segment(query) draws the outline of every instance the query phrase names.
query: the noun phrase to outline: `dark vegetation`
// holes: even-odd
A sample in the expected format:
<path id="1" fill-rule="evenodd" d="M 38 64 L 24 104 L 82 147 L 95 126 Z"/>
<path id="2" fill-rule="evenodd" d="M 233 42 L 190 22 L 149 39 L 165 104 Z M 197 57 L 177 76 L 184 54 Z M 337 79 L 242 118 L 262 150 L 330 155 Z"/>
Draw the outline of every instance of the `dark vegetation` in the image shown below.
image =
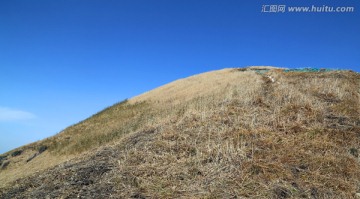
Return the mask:
<path id="1" fill-rule="evenodd" d="M 21 150 L 17 150 L 15 151 L 10 155 L 13 157 L 21 155 L 23 151 Z"/>
<path id="2" fill-rule="evenodd" d="M 38 152 L 40 154 L 47 150 L 48 148 L 48 146 L 44 145 L 43 145 L 39 147 Z"/>

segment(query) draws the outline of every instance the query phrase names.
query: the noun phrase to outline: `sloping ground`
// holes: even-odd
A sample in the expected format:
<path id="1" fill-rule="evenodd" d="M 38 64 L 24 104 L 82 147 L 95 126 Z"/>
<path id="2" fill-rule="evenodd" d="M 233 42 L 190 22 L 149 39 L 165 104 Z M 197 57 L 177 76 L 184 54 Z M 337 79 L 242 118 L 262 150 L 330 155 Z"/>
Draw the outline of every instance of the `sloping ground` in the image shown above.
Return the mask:
<path id="1" fill-rule="evenodd" d="M 79 198 L 80 195 L 82 198 L 110 198 L 115 192 L 114 186 L 106 181 L 109 177 L 107 176 L 113 176 L 114 160 L 116 157 L 116 150 L 109 147 L 101 150 L 97 153 L 84 159 L 65 163 L 55 167 L 45 172 L 37 173 L 32 177 L 18 180 L 12 188 L 4 193 L 1 193 L 1 198 Z"/>
<path id="2" fill-rule="evenodd" d="M 355 198 L 360 189 L 359 149 L 360 145 L 360 74 L 348 71 L 304 72 L 286 72 L 272 67 L 264 73 L 258 73 L 252 70 L 228 69 L 206 73 L 179 80 L 109 108 L 49 139 L 18 149 L 24 151 L 20 155 L 11 157 L 10 153 L 4 155 L 10 163 L 0 171 L 0 181 L 6 184 L 0 191 L 0 198 L 192 198 Z M 48 146 L 47 150 L 26 164 L 25 158 L 38 150 L 41 146 Z M 8 176 L 13 173 L 21 173 L 32 161 L 36 169 L 23 175 L 19 174 L 15 179 Z M 50 166 L 36 166 L 35 163 L 43 163 L 49 158 Z"/>

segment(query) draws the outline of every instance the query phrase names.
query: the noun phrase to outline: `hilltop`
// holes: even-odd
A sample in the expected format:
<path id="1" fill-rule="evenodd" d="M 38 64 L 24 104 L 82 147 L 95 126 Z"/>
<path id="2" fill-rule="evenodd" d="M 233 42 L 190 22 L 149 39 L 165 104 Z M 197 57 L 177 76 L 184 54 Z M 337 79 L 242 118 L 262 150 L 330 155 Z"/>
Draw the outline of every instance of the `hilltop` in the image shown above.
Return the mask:
<path id="1" fill-rule="evenodd" d="M 181 198 L 357 198 L 360 194 L 360 165 L 359 160 L 360 138 L 360 74 L 352 71 L 320 70 L 294 70 L 271 67 L 247 67 L 226 69 L 204 73 L 175 81 L 143 94 L 111 106 L 81 122 L 67 128 L 53 137 L 12 150 L 0 156 L 0 198 Z"/>

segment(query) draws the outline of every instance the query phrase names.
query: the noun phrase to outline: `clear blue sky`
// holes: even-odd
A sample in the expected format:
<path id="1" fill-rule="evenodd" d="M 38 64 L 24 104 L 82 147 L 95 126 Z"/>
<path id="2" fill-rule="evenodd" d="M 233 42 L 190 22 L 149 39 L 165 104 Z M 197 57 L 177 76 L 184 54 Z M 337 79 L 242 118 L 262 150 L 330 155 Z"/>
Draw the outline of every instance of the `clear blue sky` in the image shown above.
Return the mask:
<path id="1" fill-rule="evenodd" d="M 360 71 L 360 1 L 356 0 L 341 1 L 337 0 L 297 0 L 127 0 L 0 0 L 0 153 L 14 148 L 55 134 L 68 126 L 78 122 L 108 106 L 124 99 L 129 98 L 177 79 L 207 71 L 231 67 L 240 67 L 252 65 L 269 65 L 292 68 L 307 67 L 350 69 Z M 281 5 L 290 6 L 354 6 L 355 11 L 351 13 L 266 13 L 261 11 L 263 5 Z"/>

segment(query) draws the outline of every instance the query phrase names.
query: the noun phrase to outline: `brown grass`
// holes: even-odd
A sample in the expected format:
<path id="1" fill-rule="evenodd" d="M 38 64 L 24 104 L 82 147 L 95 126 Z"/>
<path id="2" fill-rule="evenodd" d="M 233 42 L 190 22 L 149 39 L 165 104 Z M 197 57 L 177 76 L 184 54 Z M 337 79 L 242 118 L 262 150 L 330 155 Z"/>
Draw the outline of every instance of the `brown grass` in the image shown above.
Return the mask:
<path id="1" fill-rule="evenodd" d="M 36 144 L 45 144 L 50 146 L 49 153 L 56 157 L 68 157 L 87 152 L 106 144 L 115 144 L 120 151 L 116 174 L 110 181 L 116 185 L 119 197 L 127 198 L 132 196 L 158 198 L 230 198 L 234 197 L 269 198 L 354 198 L 360 187 L 360 171 L 358 153 L 360 142 L 360 82 L 358 73 L 337 71 L 320 73 L 286 72 L 271 68 L 270 72 L 263 75 L 250 71 L 227 69 L 206 73 L 176 81 L 112 107 L 84 121 L 65 130 L 58 135 Z M 5 170 L 0 173 L 0 181 L 12 181 L 2 177 L 9 170 Z M 20 171 L 26 166 L 20 164 L 14 171 Z M 269 81 L 268 76 L 274 77 L 275 82 Z M 58 160 L 53 163 L 59 163 L 64 160 Z M 49 168 L 43 165 L 42 169 Z"/>

